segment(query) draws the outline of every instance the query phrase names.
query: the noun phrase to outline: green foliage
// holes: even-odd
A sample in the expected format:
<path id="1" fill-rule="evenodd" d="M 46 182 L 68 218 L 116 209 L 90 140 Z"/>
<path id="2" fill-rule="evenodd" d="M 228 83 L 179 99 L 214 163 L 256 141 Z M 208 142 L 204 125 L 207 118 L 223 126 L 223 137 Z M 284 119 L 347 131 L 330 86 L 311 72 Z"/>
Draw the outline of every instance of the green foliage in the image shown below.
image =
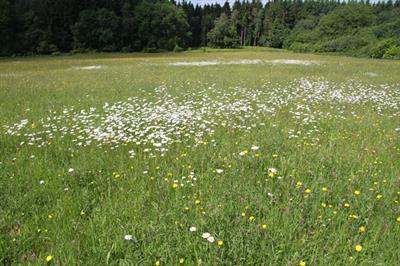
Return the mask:
<path id="1" fill-rule="evenodd" d="M 395 41 L 392 39 L 386 39 L 377 43 L 371 50 L 371 57 L 374 58 L 382 58 L 391 47 L 395 46 Z"/>
<path id="2" fill-rule="evenodd" d="M 322 17 L 319 23 L 318 27 L 322 35 L 331 37 L 342 36 L 346 34 L 350 34 L 359 28 L 367 27 L 374 24 L 376 20 L 376 16 L 374 15 L 370 6 L 363 5 L 357 4 L 349 4 L 337 8 L 332 12 Z"/>
<path id="3" fill-rule="evenodd" d="M 400 59 L 400 45 L 394 45 L 388 48 L 383 56 L 383 58 L 388 59 Z"/>
<path id="4" fill-rule="evenodd" d="M 140 48 L 156 48 L 169 50 L 173 50 L 175 46 L 186 47 L 191 34 L 189 31 L 189 25 L 185 14 L 182 9 L 177 7 L 169 2 L 153 2 L 143 1 L 135 8 L 135 19 L 138 30 L 138 36 L 140 36 Z"/>
<path id="5" fill-rule="evenodd" d="M 44 1 L 0 0 L 0 55 L 52 54 L 56 52 L 101 51 L 109 52 L 114 51 L 148 51 L 173 50 L 177 47 L 203 47 L 207 46 L 225 48 L 244 46 L 263 46 L 292 49 L 299 52 L 337 52 L 358 56 L 369 56 L 377 42 L 387 39 L 400 40 L 400 0 L 384 2 L 326 1 L 322 0 L 312 1 L 295 1 L 285 0 L 267 1 L 265 5 L 259 0 L 249 1 L 236 1 L 231 8 L 229 1 L 223 5 L 217 4 L 207 4 L 200 6 L 187 1 L 123 0 L 114 1 L 104 0 L 92 1 L 70 0 Z M 358 41 L 351 35 L 358 36 Z"/>
<path id="6" fill-rule="evenodd" d="M 74 25 L 72 29 L 74 35 L 75 45 L 76 48 L 96 49 L 103 51 L 111 51 L 116 50 L 115 33 L 118 29 L 119 25 L 119 19 L 114 12 L 103 8 L 96 10 L 84 10 L 80 13 L 78 21 Z"/>
<path id="7" fill-rule="evenodd" d="M 208 33 L 209 43 L 210 46 L 216 48 L 233 48 L 238 47 L 239 43 L 239 38 L 237 35 L 236 30 L 233 25 L 231 20 L 224 13 L 215 21 L 215 27 Z"/>
<path id="8" fill-rule="evenodd" d="M 277 48 L 282 48 L 285 40 L 289 35 L 290 30 L 283 25 L 279 20 L 275 20 L 267 33 L 265 37 L 265 45 L 270 47 Z"/>
<path id="9" fill-rule="evenodd" d="M 185 49 L 179 46 L 180 45 L 175 45 L 174 49 L 172 50 L 175 52 L 181 52 L 185 50 Z"/>
<path id="10" fill-rule="evenodd" d="M 361 31 L 356 34 L 351 34 L 339 37 L 335 39 L 325 41 L 320 43 L 320 47 L 318 51 L 321 52 L 333 52 L 348 53 L 352 54 L 356 53 L 360 49 L 361 49 L 365 46 L 369 45 L 371 43 L 376 41 L 376 39 L 372 33 L 368 31 Z"/>
<path id="11" fill-rule="evenodd" d="M 11 6 L 8 0 L 0 0 L 0 52 L 0 56 L 5 55 L 9 53 L 11 49 L 10 45 L 11 45 L 12 34 L 11 27 Z"/>
<path id="12" fill-rule="evenodd" d="M 315 48 L 314 45 L 309 43 L 293 42 L 288 48 L 293 51 L 296 52 L 306 53 L 309 52 L 315 52 Z"/>

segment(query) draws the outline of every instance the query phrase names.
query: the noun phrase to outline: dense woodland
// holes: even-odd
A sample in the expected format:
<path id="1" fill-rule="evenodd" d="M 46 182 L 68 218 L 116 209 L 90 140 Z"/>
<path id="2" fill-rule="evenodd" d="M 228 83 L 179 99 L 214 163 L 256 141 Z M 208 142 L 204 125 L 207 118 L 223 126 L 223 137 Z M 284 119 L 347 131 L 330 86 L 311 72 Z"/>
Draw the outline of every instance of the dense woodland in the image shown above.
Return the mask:
<path id="1" fill-rule="evenodd" d="M 201 6 L 184 1 L 178 2 L 162 0 L 0 0 L 0 55 L 4 56 L 19 55 L 72 53 L 94 51 L 120 51 L 127 52 L 138 51 L 153 52 L 170 50 L 179 51 L 189 48 L 200 47 L 220 47 L 263 46 L 288 49 L 300 52 L 336 52 L 359 56 L 378 58 L 400 58 L 400 0 L 373 3 L 365 2 L 344 2 L 324 0 L 315 1 L 307 0 L 281 0 L 271 1 L 264 4 L 257 0 L 241 2 L 237 0 L 231 7 L 227 1 L 223 6 L 216 4 Z"/>

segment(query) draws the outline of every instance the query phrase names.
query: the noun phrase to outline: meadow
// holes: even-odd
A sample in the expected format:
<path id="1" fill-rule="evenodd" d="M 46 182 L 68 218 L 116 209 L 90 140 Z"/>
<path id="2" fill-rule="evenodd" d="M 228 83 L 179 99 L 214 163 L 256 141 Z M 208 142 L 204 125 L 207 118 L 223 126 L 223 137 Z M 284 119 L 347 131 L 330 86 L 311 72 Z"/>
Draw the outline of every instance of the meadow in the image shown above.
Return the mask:
<path id="1" fill-rule="evenodd" d="M 400 254 L 400 61 L 361 59 L 338 56 L 302 54 L 263 48 L 233 50 L 213 50 L 158 54 L 93 54 L 66 56 L 0 59 L 0 260 L 3 265 L 342 265 L 399 265 Z"/>

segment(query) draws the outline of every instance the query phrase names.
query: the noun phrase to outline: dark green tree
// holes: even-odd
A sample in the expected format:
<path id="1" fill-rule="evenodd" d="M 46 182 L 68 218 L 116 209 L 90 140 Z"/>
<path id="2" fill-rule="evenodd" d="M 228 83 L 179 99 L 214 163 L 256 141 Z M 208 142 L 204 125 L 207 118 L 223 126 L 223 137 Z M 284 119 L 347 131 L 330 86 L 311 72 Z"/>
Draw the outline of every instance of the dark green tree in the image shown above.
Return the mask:
<path id="1" fill-rule="evenodd" d="M 210 47 L 223 48 L 233 48 L 238 47 L 239 41 L 236 30 L 231 21 L 224 12 L 215 22 L 215 27 L 208 33 L 209 43 Z"/>

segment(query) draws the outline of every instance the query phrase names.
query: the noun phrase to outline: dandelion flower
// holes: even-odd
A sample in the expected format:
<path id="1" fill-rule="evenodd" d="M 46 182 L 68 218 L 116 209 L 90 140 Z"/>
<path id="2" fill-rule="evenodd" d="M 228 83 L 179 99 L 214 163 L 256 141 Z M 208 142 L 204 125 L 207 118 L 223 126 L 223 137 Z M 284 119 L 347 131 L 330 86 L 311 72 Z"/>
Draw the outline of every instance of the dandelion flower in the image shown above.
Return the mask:
<path id="1" fill-rule="evenodd" d="M 397 220 L 396 218 L 397 222 L 399 222 L 400 224 L 400 216 L 398 218 L 397 216 Z"/>
<path id="2" fill-rule="evenodd" d="M 299 262 L 299 266 L 306 266 L 306 262 L 302 260 Z"/>
<path id="3" fill-rule="evenodd" d="M 180 264 L 183 264 L 185 260 L 184 258 L 180 258 L 179 261 Z"/>
<path id="4" fill-rule="evenodd" d="M 160 266 L 161 265 L 160 261 L 157 260 L 155 263 L 155 266 Z"/>
<path id="5" fill-rule="evenodd" d="M 308 194 L 312 192 L 311 189 L 307 189 L 306 188 L 305 193 L 309 193 Z"/>
<path id="6" fill-rule="evenodd" d="M 359 229 L 359 232 L 362 233 L 366 231 L 366 228 L 363 226 L 362 225 Z"/>
<path id="7" fill-rule="evenodd" d="M 46 262 L 49 263 L 53 260 L 53 256 L 52 255 L 48 255 L 46 258 Z"/>
<path id="8" fill-rule="evenodd" d="M 172 186 L 173 188 L 177 188 L 178 186 L 177 182 L 176 184 L 175 182 Z"/>
<path id="9" fill-rule="evenodd" d="M 358 252 L 361 252 L 363 248 L 362 246 L 358 244 L 358 245 L 355 246 L 355 250 Z"/>
<path id="10" fill-rule="evenodd" d="M 380 200 L 383 196 L 384 195 L 378 194 L 376 197 L 376 199 Z"/>
<path id="11" fill-rule="evenodd" d="M 266 230 L 267 229 L 267 225 L 265 224 L 264 224 L 261 226 L 263 230 Z"/>
<path id="12" fill-rule="evenodd" d="M 354 194 L 358 196 L 359 195 L 362 193 L 358 190 L 356 190 L 355 189 Z"/>
<path id="13" fill-rule="evenodd" d="M 256 219 L 255 218 L 254 216 L 250 216 L 249 219 L 250 222 L 252 222 Z"/>
<path id="14" fill-rule="evenodd" d="M 218 240 L 217 245 L 218 243 L 218 245 L 220 248 L 223 244 L 223 240 Z"/>
<path id="15" fill-rule="evenodd" d="M 322 187 L 322 191 L 325 192 L 329 191 L 328 190 L 328 188 L 326 187 Z"/>

